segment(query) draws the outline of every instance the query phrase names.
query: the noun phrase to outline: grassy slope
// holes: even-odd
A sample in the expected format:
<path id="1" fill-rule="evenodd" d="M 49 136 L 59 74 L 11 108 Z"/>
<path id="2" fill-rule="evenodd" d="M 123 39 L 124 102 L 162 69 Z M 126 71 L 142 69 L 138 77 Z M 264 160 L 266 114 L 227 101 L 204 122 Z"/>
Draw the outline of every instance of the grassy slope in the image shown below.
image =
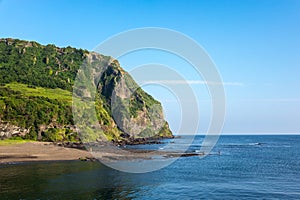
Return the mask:
<path id="1" fill-rule="evenodd" d="M 72 106 L 72 93 L 69 91 L 58 88 L 53 89 L 49 88 L 37 87 L 29 87 L 28 85 L 14 82 L 14 83 L 5 84 L 2 88 L 7 88 L 16 92 L 20 92 L 18 96 L 25 98 L 36 97 L 43 97 L 48 98 L 54 100 L 58 100 L 62 102 L 66 103 L 67 106 Z M 120 133 L 117 128 L 113 125 L 114 123 L 110 116 L 103 107 L 102 103 L 98 100 L 96 102 L 96 109 L 99 121 L 99 122 L 104 130 L 105 128 L 105 136 L 106 136 L 108 140 L 116 139 L 119 137 Z M 5 105 L 3 100 L 6 98 L 12 98 L 9 96 L 3 96 L 1 97 L 0 98 L 0 107 L 4 105 Z M 94 138 L 95 141 L 98 138 Z M 13 139 L 12 142 L 16 142 Z M 18 125 L 20 124 L 15 124 Z"/>
<path id="2" fill-rule="evenodd" d="M 69 91 L 56 88 L 55 89 L 38 87 L 30 87 L 25 84 L 13 82 L 0 87 L 0 119 L 23 128 L 30 128 L 30 133 L 25 138 L 37 140 L 39 128 L 44 125 L 48 125 L 53 122 L 55 127 L 50 130 L 45 130 L 42 140 L 51 141 L 61 140 L 76 140 L 76 134 L 71 129 L 62 127 L 65 125 L 72 125 L 72 115 L 71 111 L 72 99 L 72 93 Z"/>
<path id="3" fill-rule="evenodd" d="M 29 87 L 25 84 L 19 83 L 10 83 L 5 85 L 5 87 L 7 87 L 15 91 L 19 91 L 22 94 L 26 96 L 39 96 L 46 97 L 50 99 L 55 99 L 66 102 L 70 103 L 71 106 L 72 98 L 72 93 L 69 91 L 58 88 L 52 89 L 51 88 L 35 87 L 36 88 Z"/>

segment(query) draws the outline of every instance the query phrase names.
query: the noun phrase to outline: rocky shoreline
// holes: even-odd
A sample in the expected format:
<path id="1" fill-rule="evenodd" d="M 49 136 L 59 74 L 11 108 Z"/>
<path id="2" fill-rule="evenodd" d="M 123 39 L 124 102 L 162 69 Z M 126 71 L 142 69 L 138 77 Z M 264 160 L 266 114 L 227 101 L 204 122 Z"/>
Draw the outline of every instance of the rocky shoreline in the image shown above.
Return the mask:
<path id="1" fill-rule="evenodd" d="M 49 161 L 67 161 L 71 160 L 90 161 L 98 161 L 97 158 L 107 160 L 109 161 L 142 159 L 153 159 L 153 157 L 159 156 L 166 159 L 171 158 L 181 157 L 200 156 L 204 156 L 204 152 L 185 152 L 183 153 L 174 151 L 158 151 L 148 150 L 130 149 L 126 149 L 127 153 L 122 156 L 116 149 L 112 148 L 106 148 L 108 144 L 104 144 L 96 143 L 91 145 L 92 149 L 87 149 L 85 145 L 79 142 L 66 142 L 62 143 L 42 142 L 26 142 L 24 143 L 8 145 L 0 145 L 0 164 L 6 164 L 24 162 Z M 134 140 L 130 143 L 126 143 L 127 145 L 148 144 L 160 144 L 164 141 L 152 140 L 155 138 L 151 138 L 151 140 L 144 139 Z M 116 148 L 122 148 L 119 144 L 115 143 Z M 221 155 L 220 154 L 213 154 L 215 155 Z M 93 151 L 94 147 L 96 151 Z"/>
<path id="2" fill-rule="evenodd" d="M 165 139 L 172 139 L 174 138 L 173 134 L 172 136 L 167 136 L 169 137 L 163 136 L 159 136 L 144 138 L 128 138 L 125 140 L 117 141 L 113 141 L 113 143 L 119 146 L 132 145 L 136 145 L 153 144 L 163 144 L 162 140 Z"/>
<path id="3" fill-rule="evenodd" d="M 109 144 L 112 144 L 116 146 L 121 146 L 133 145 L 137 145 L 156 144 L 161 144 L 165 143 L 161 140 L 166 139 L 171 139 L 175 138 L 174 136 L 170 137 L 164 137 L 158 136 L 160 137 L 139 138 L 134 138 L 136 139 L 130 138 L 129 138 L 125 140 L 115 141 L 111 141 L 113 142 Z M 61 147 L 72 148 L 84 150 L 86 149 L 84 144 L 81 142 L 72 142 L 66 141 L 68 142 L 54 142 L 53 144 Z M 98 143 L 101 144 L 101 142 Z M 94 144 L 97 145 L 97 143 Z"/>

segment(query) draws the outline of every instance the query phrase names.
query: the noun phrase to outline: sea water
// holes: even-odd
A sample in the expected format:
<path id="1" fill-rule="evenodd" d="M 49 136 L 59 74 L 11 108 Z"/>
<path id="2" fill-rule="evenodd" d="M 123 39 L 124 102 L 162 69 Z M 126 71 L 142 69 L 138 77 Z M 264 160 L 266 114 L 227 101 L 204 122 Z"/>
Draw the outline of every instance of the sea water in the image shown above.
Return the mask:
<path id="1" fill-rule="evenodd" d="M 199 156 L 182 157 L 167 167 L 154 172 L 142 174 L 129 174 L 111 169 L 97 162 L 83 162 L 79 161 L 59 162 L 21 163 L 0 166 L 0 199 L 128 199 L 235 199 L 300 199 L 300 136 L 284 135 L 264 136 L 254 135 L 250 136 L 221 136 L 211 155 L 199 160 Z M 198 152 L 204 136 L 197 136 L 187 152 Z M 164 149 L 163 143 L 153 145 L 141 145 L 130 148 L 155 149 Z M 182 136 L 172 142 L 183 142 L 188 136 Z"/>

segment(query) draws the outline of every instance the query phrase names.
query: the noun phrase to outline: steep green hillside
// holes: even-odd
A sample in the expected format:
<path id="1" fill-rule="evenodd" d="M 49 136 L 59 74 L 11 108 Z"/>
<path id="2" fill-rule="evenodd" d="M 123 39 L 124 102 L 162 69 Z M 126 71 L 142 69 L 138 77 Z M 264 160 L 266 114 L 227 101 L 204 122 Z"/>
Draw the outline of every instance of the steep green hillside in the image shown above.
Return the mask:
<path id="1" fill-rule="evenodd" d="M 88 53 L 87 51 L 80 49 L 79 50 L 71 47 L 61 48 L 51 45 L 44 46 L 37 43 L 15 39 L 0 39 L 0 79 L 1 83 L 5 83 L 18 82 L 30 85 L 51 88 L 59 88 L 71 91 L 77 71 Z"/>
<path id="2" fill-rule="evenodd" d="M 35 42 L 24 41 L 16 39 L 0 39 L 0 138 L 17 136 L 25 138 L 52 141 L 75 141 L 79 140 L 72 116 L 72 93 L 76 75 L 82 71 L 81 66 L 88 64 L 90 71 L 84 72 L 82 78 L 94 78 L 94 85 L 97 90 L 95 98 L 95 106 L 98 122 L 103 132 L 96 136 L 91 130 L 90 140 L 96 140 L 103 136 L 109 140 L 118 141 L 141 137 L 145 138 L 158 136 L 167 137 L 173 136 L 167 124 L 163 119 L 161 104 L 146 93 L 136 84 L 129 74 L 122 69 L 117 61 L 110 57 L 80 49 L 76 49 L 71 47 L 59 48 L 53 45 L 41 45 Z M 77 98 L 88 99 L 89 95 L 85 86 L 80 84 L 75 87 L 73 97 Z"/>

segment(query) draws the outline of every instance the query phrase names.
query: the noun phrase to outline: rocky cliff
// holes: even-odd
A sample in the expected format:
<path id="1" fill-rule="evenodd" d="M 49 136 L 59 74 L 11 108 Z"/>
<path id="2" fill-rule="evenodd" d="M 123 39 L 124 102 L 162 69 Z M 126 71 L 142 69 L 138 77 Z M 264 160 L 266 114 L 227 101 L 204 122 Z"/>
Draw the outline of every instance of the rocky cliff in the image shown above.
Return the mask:
<path id="1" fill-rule="evenodd" d="M 104 137 L 109 140 L 120 141 L 127 141 L 134 138 L 173 137 L 168 125 L 164 118 L 161 104 L 139 87 L 128 73 L 122 69 L 118 61 L 110 57 L 80 49 L 70 47 L 60 48 L 53 45 L 41 45 L 35 42 L 26 41 L 7 38 L 9 39 L 0 39 L 0 129 L 2 138 L 17 135 L 21 137 L 42 140 L 59 141 L 80 140 L 72 115 L 72 96 L 84 101 L 92 99 L 96 109 L 97 123 L 103 131 L 97 135 L 91 134 L 90 138 L 96 139 Z M 79 76 L 87 81 L 92 79 L 92 86 L 96 88 L 95 95 L 83 82 L 77 81 Z M 94 124 L 89 124 L 89 128 L 93 129 Z"/>

